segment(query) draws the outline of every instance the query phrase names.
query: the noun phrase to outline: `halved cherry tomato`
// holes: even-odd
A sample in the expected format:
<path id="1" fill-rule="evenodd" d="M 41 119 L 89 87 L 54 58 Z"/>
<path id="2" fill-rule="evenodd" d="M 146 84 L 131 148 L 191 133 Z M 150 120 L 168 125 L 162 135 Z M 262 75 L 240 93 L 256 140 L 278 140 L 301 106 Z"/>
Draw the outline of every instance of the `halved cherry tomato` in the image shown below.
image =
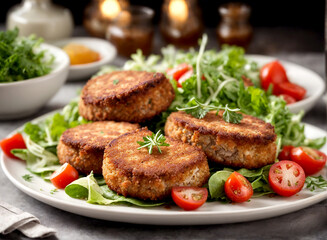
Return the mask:
<path id="1" fill-rule="evenodd" d="M 11 158 L 19 159 L 11 153 L 11 150 L 14 149 L 26 149 L 26 146 L 23 138 L 21 134 L 19 133 L 17 133 L 15 134 L 9 138 L 4 139 L 0 142 L 0 146 L 5 155 Z"/>
<path id="2" fill-rule="evenodd" d="M 208 192 L 206 188 L 192 187 L 182 186 L 180 187 L 173 187 L 171 192 L 172 198 L 176 204 L 180 207 L 185 210 L 193 210 L 198 208 L 203 205 L 206 201 L 208 196 Z"/>
<path id="3" fill-rule="evenodd" d="M 177 86 L 181 88 L 182 87 L 182 83 L 188 79 L 193 75 L 193 70 L 192 68 L 186 72 L 179 78 L 177 82 Z"/>
<path id="4" fill-rule="evenodd" d="M 74 181 L 78 179 L 79 175 L 77 170 L 72 166 L 68 163 L 65 163 L 51 175 L 50 180 L 55 187 L 61 189 L 65 188 L 67 185 Z"/>
<path id="5" fill-rule="evenodd" d="M 306 93 L 306 89 L 296 84 L 288 82 L 281 82 L 283 83 L 279 83 L 278 86 L 279 93 L 288 95 L 292 97 L 298 101 L 302 100 L 305 97 Z"/>
<path id="6" fill-rule="evenodd" d="M 276 85 L 283 82 L 289 82 L 288 78 L 287 77 L 285 68 L 278 62 L 280 61 L 274 61 L 265 65 L 261 68 L 260 73 L 261 85 L 264 90 L 268 89 L 270 84 L 274 85 L 273 86 L 273 92 L 274 96 L 279 94 L 278 88 L 276 86 Z"/>
<path id="7" fill-rule="evenodd" d="M 273 190 L 273 191 L 282 196 L 288 197 L 293 195 L 299 192 L 303 188 L 305 181 L 305 174 L 303 169 L 300 165 L 295 162 L 287 160 L 283 160 L 272 165 L 270 169 L 268 178 L 270 186 Z"/>
<path id="8" fill-rule="evenodd" d="M 316 173 L 323 169 L 326 163 L 326 155 L 320 151 L 307 147 L 297 147 L 292 149 L 291 154 L 291 160 L 299 164 L 304 170 L 306 174 L 307 175 L 311 175 Z"/>
<path id="9" fill-rule="evenodd" d="M 289 95 L 285 94 L 280 94 L 282 95 L 278 95 L 283 98 L 287 105 L 291 104 L 296 102 L 296 99 Z"/>
<path id="10" fill-rule="evenodd" d="M 226 181 L 224 187 L 226 195 L 231 201 L 241 203 L 239 202 L 244 202 L 248 200 L 252 197 L 253 193 L 253 189 L 250 183 L 244 176 L 237 172 L 233 172 Z"/>
<path id="11" fill-rule="evenodd" d="M 181 76 L 192 68 L 191 66 L 185 63 L 183 63 L 171 69 L 168 69 L 167 71 L 167 75 L 168 75 L 172 76 L 174 80 L 178 81 Z"/>
<path id="12" fill-rule="evenodd" d="M 291 151 L 294 147 L 295 146 L 288 145 L 283 147 L 281 152 L 279 153 L 278 158 L 280 160 L 291 160 Z"/>

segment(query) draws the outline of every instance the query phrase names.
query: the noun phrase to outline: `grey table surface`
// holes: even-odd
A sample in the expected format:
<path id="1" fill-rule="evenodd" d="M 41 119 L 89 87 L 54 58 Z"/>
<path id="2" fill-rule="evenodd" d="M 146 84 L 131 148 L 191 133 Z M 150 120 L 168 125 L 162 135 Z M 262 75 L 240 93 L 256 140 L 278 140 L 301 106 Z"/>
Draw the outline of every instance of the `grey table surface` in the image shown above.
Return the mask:
<path id="1" fill-rule="evenodd" d="M 327 200 L 293 213 L 269 219 L 243 223 L 197 226 L 164 226 L 140 225 L 106 221 L 94 219 L 77 215 L 57 209 L 36 200 L 17 189 L 5 176 L 1 168 L 0 173 L 0 199 L 35 215 L 40 219 L 42 224 L 57 229 L 56 236 L 49 239 L 171 239 L 200 239 L 204 238 L 209 239 L 280 239 L 327 239 Z M 255 36 L 249 49 L 249 53 L 263 54 L 272 56 L 299 64 L 316 72 L 325 79 L 325 61 L 323 51 L 323 38 L 316 33 L 305 30 L 281 28 L 269 29 L 255 29 Z M 77 95 L 77 90 L 82 88 L 86 80 L 78 82 L 67 82 L 49 103 L 36 114 L 27 118 L 9 121 L 0 121 L 0 139 L 4 138 L 9 133 L 26 122 L 34 118 L 56 109 L 61 108 Z M 326 107 L 322 99 L 316 105 L 304 118 L 304 122 L 312 124 L 327 131 L 326 116 Z M 8 235 L 0 235 L 0 239 L 26 239 L 20 233 L 15 232 Z M 209 31 L 209 48 L 218 48 L 213 31 Z M 155 52 L 159 52 L 159 48 L 163 45 L 157 33 L 155 41 Z M 74 35 L 79 36 L 87 35 L 82 28 L 76 28 Z M 118 66 L 122 65 L 125 59 L 118 57 L 112 63 Z M 0 221 L 6 220 L 0 216 Z"/>

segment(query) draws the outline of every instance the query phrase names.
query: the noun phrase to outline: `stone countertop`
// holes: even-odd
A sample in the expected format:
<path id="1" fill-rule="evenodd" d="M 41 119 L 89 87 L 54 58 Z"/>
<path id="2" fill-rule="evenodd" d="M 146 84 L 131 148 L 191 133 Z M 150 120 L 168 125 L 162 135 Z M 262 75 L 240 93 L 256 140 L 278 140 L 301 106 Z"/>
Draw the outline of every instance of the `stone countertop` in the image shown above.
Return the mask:
<path id="1" fill-rule="evenodd" d="M 57 229 L 57 235 L 48 239 L 99 239 L 199 239 L 203 238 L 210 239 L 236 239 L 240 238 L 249 239 L 279 239 L 283 238 L 302 239 L 327 239 L 327 200 L 293 213 L 269 219 L 244 223 L 198 226 L 161 226 L 139 225 L 99 220 L 77 215 L 60 210 L 33 199 L 16 188 L 5 176 L 2 170 L 0 170 L 0 199 L 34 215 L 40 219 L 42 224 Z M 324 78 L 325 64 L 324 55 L 319 45 L 324 43 L 315 33 L 292 30 L 292 34 L 298 37 L 295 45 L 286 35 L 287 29 L 276 29 L 271 31 L 267 29 L 258 29 L 249 51 L 250 53 L 265 54 L 275 56 L 280 59 L 293 62 L 308 68 L 316 72 Z M 26 122 L 53 110 L 61 108 L 77 95 L 77 90 L 82 88 L 86 81 L 66 83 L 49 103 L 35 115 L 24 119 L 8 121 L 0 121 L 0 139 L 4 138 L 9 133 Z M 304 117 L 304 122 L 312 124 L 327 131 L 326 116 L 326 106 L 321 99 L 318 104 Z M 25 239 L 20 233 L 15 232 L 8 235 L 0 235 L 0 239 Z M 209 47 L 217 47 L 213 31 L 209 32 Z M 86 33 L 80 28 L 76 28 L 75 36 L 82 36 Z M 125 59 L 119 57 L 113 62 L 118 66 L 122 65 Z M 156 35 L 156 51 L 162 44 Z M 312 44 L 312 48 L 308 48 L 308 41 Z M 269 39 L 276 39 L 269 44 Z M 269 45 L 265 48 L 265 41 Z M 301 40 L 301 35 L 306 36 Z M 257 52 L 254 46 L 258 46 Z"/>

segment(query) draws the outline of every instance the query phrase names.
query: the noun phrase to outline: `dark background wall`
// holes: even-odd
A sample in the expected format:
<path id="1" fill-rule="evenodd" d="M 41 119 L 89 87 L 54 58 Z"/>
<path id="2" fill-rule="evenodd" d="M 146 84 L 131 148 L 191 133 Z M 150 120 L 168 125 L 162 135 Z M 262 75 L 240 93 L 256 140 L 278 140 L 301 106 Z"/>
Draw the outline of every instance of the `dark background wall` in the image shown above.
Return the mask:
<path id="1" fill-rule="evenodd" d="M 275 0 L 271 1 L 263 0 L 256 0 L 254 1 L 239 1 L 249 4 L 252 9 L 251 22 L 253 26 L 262 27 L 278 27 L 282 26 L 289 27 L 308 29 L 318 32 L 323 38 L 324 24 L 325 0 L 298 1 L 294 0 Z M 204 13 L 203 18 L 206 26 L 211 27 L 215 27 L 220 19 L 217 10 L 218 6 L 228 1 L 202 0 L 198 0 L 199 5 Z M 74 16 L 75 24 L 82 24 L 83 13 L 85 6 L 92 0 L 53 0 L 54 3 L 64 6 L 70 9 Z M 160 15 L 160 11 L 163 0 L 130 0 L 131 4 L 148 6 L 154 9 L 156 13 L 155 21 L 158 22 Z M 4 23 L 7 12 L 10 7 L 21 2 L 20 0 L 1 0 L 0 17 L 0 22 Z"/>

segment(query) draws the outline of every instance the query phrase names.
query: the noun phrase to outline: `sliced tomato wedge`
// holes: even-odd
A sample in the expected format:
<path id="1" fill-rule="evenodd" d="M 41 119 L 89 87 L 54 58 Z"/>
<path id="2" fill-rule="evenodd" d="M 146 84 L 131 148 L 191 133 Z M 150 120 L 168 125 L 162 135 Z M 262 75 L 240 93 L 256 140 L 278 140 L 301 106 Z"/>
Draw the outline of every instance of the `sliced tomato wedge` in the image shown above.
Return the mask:
<path id="1" fill-rule="evenodd" d="M 296 84 L 288 82 L 281 82 L 283 83 L 279 83 L 278 86 L 279 92 L 282 94 L 287 95 L 292 97 L 298 101 L 302 100 L 305 97 L 306 93 L 306 89 Z"/>
<path id="2" fill-rule="evenodd" d="M 12 136 L 8 138 L 4 139 L 0 142 L 0 146 L 5 155 L 11 158 L 19 159 L 11 153 L 11 150 L 14 149 L 26 149 L 26 145 L 22 136 L 20 133 L 17 133 Z"/>
<path id="3" fill-rule="evenodd" d="M 183 186 L 179 187 L 173 187 L 171 193 L 173 201 L 180 207 L 185 210 L 194 210 L 198 208 L 203 205 L 206 201 L 208 196 L 208 192 L 206 188 L 192 187 Z"/>
<path id="4" fill-rule="evenodd" d="M 312 148 L 306 147 L 297 147 L 292 149 L 291 154 L 291 160 L 297 163 L 303 168 L 306 175 L 312 175 L 317 173 L 323 169 L 326 164 L 326 154 L 318 150 Z"/>
<path id="5" fill-rule="evenodd" d="M 283 160 L 272 165 L 270 169 L 268 178 L 270 186 L 273 190 L 273 191 L 282 196 L 288 197 L 293 195 L 299 192 L 303 188 L 305 181 L 305 173 L 303 169 L 300 165 L 295 162 L 287 160 Z"/>
<path id="6" fill-rule="evenodd" d="M 188 79 L 193 75 L 193 69 L 191 69 L 189 70 L 182 75 L 178 80 L 177 82 L 177 86 L 181 88 L 182 87 L 182 83 L 186 81 Z"/>
<path id="7" fill-rule="evenodd" d="M 252 197 L 253 193 L 253 189 L 250 183 L 244 176 L 237 172 L 233 172 L 226 181 L 224 187 L 226 195 L 230 200 L 234 202 L 238 202 L 238 203 L 247 201 Z"/>
<path id="8" fill-rule="evenodd" d="M 261 85 L 264 90 L 268 90 L 270 84 L 274 85 L 273 86 L 273 92 L 274 96 L 279 94 L 278 88 L 276 86 L 276 85 L 283 82 L 289 82 L 288 78 L 287 77 L 285 68 L 281 65 L 279 61 L 275 61 L 268 63 L 261 68 L 260 71 L 260 75 Z"/>
<path id="9" fill-rule="evenodd" d="M 280 94 L 282 95 L 278 95 L 283 98 L 287 105 L 291 104 L 296 102 L 296 99 L 291 96 L 290 96 L 286 94 Z"/>
<path id="10" fill-rule="evenodd" d="M 51 175 L 50 180 L 55 187 L 61 189 L 65 188 L 67 185 L 74 181 L 78 179 L 79 175 L 77 170 L 72 166 L 68 163 L 65 163 Z"/>
<path id="11" fill-rule="evenodd" d="M 191 66 L 186 63 L 183 63 L 171 69 L 168 69 L 167 71 L 167 75 L 172 76 L 174 80 L 178 81 L 181 76 L 191 69 L 192 69 L 192 66 Z"/>
<path id="12" fill-rule="evenodd" d="M 291 160 L 291 152 L 294 147 L 295 146 L 288 145 L 283 147 L 281 152 L 279 153 L 278 158 L 280 160 Z"/>

